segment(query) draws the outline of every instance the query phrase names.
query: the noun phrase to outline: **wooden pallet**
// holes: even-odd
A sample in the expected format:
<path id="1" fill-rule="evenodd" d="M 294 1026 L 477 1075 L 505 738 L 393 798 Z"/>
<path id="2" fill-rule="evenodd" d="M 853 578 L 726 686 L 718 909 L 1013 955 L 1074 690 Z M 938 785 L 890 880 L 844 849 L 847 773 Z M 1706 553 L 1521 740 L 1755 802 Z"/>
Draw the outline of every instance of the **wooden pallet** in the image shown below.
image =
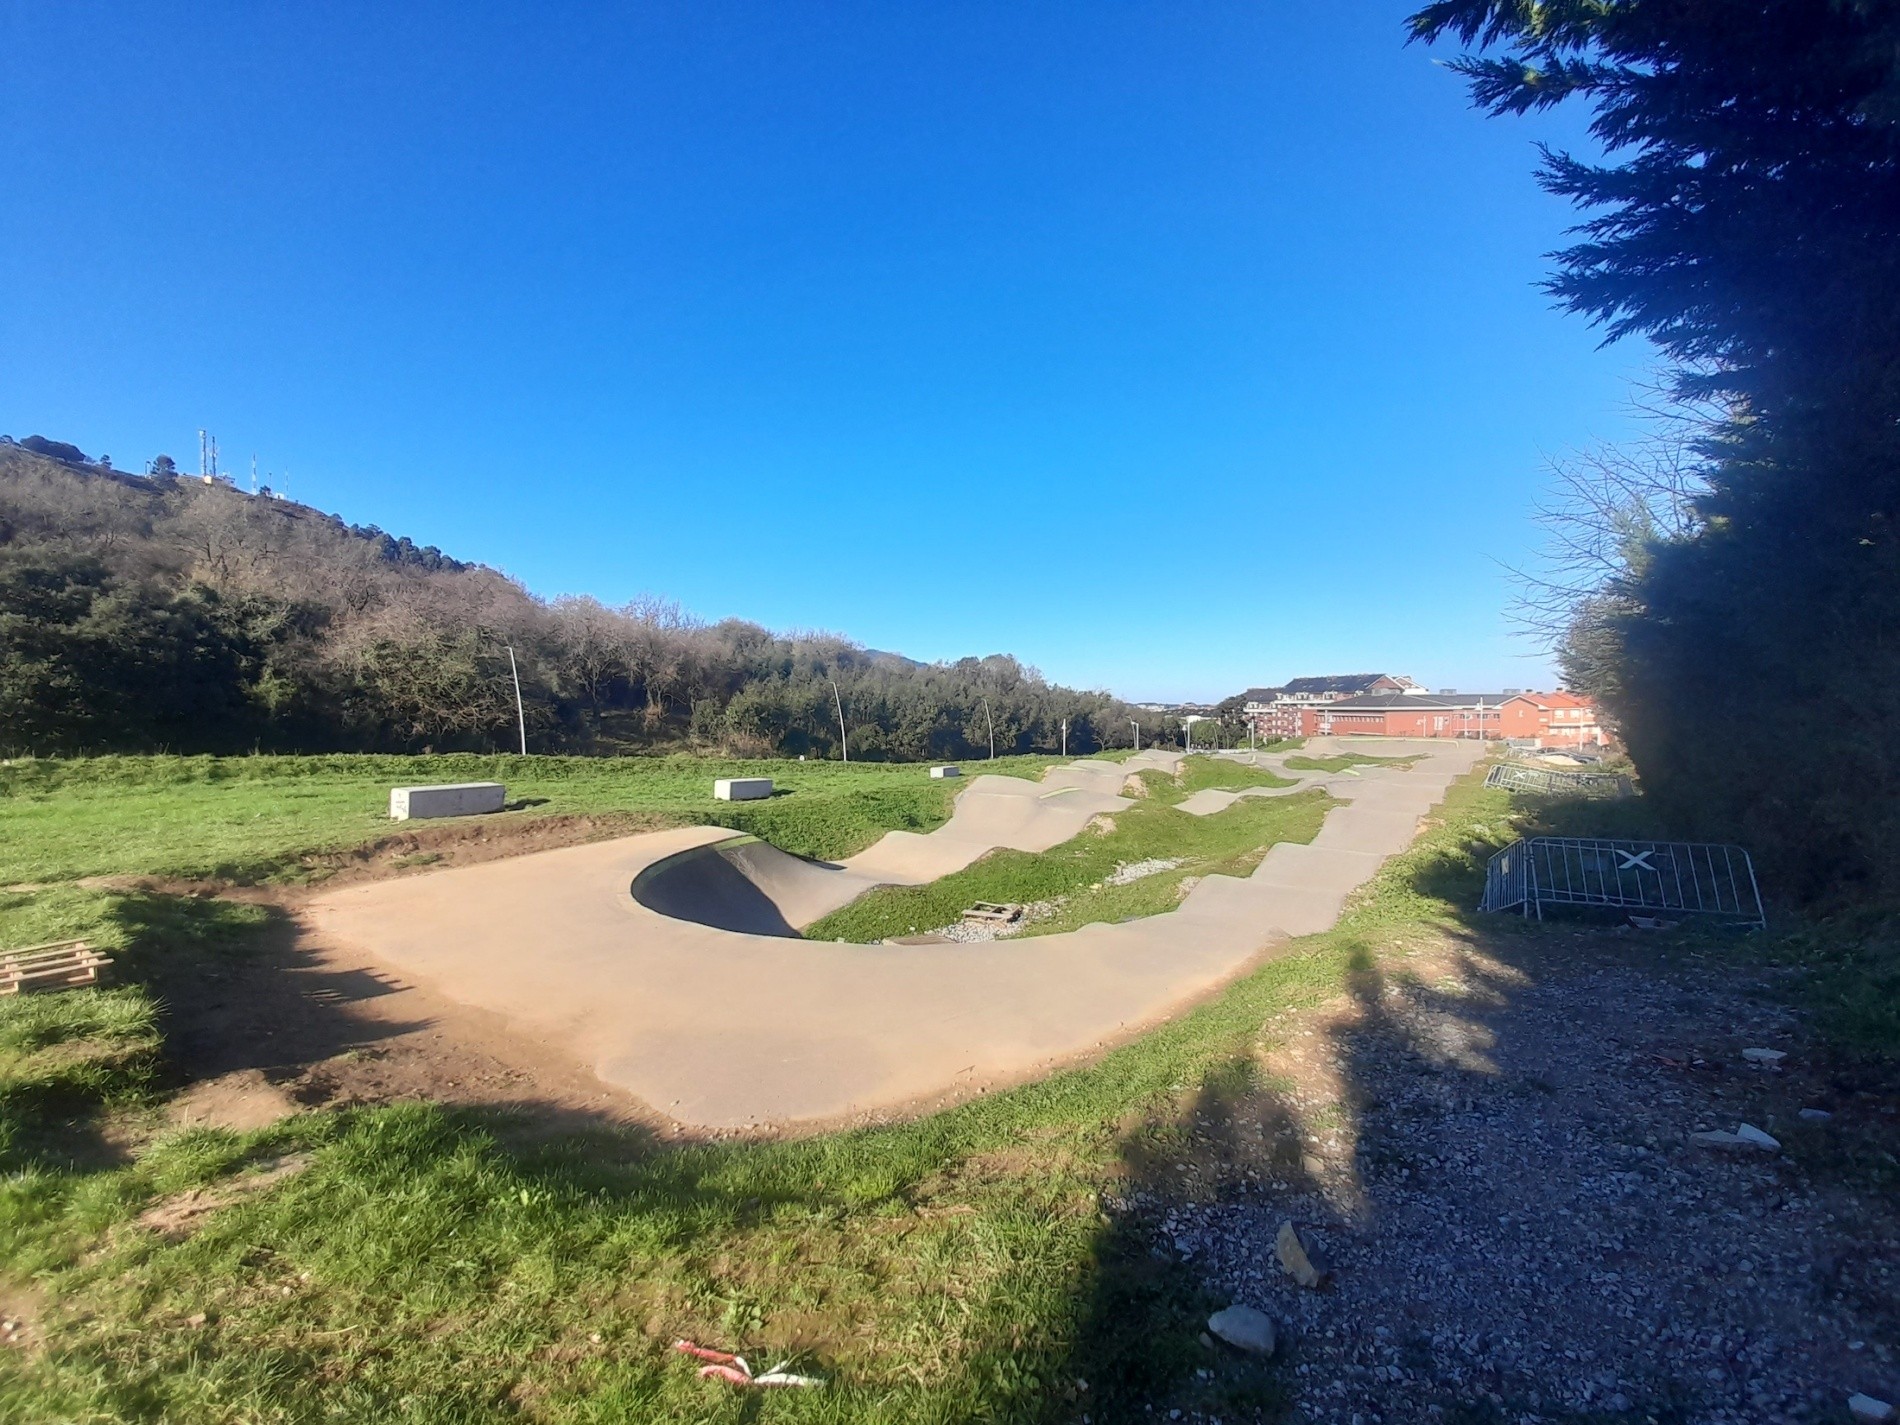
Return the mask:
<path id="1" fill-rule="evenodd" d="M 1010 924 L 1020 919 L 1024 913 L 1024 906 L 1017 904 L 978 902 L 963 913 L 962 920 L 999 924 Z"/>
<path id="2" fill-rule="evenodd" d="M 98 983 L 100 972 L 111 963 L 109 957 L 95 949 L 84 939 L 37 945 L 0 953 L 0 995 L 17 994 L 27 990 L 60 989 Z"/>

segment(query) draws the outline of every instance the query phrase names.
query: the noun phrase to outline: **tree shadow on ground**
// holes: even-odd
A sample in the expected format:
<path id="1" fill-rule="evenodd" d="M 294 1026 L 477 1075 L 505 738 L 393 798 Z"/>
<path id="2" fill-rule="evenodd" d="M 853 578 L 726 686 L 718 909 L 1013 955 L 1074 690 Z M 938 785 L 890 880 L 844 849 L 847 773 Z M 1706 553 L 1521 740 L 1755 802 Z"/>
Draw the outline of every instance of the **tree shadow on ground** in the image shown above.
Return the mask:
<path id="1" fill-rule="evenodd" d="M 1818 1259 L 1815 1295 L 1774 1321 L 1779 1292 L 1728 1283 L 1732 1265 L 1686 1242 L 1628 1225 L 1673 1222 L 1666 1206 L 1618 1215 L 1619 1180 L 1641 1181 L 1653 1204 L 1706 1192 L 1726 1221 L 1829 1190 L 1892 1200 L 1871 1161 L 1894 1150 L 1884 1095 L 1813 1048 L 1809 1085 L 1797 1088 L 1739 1061 L 1657 1085 L 1673 1061 L 1649 1054 L 1646 1035 L 1706 1036 L 1712 1045 L 1747 1031 L 1734 973 L 1750 962 L 1732 934 L 1691 929 L 1653 936 L 1578 919 L 1539 925 L 1475 912 L 1487 856 L 1518 834 L 1653 836 L 1644 807 L 1544 800 L 1474 823 L 1466 841 L 1422 845 L 1407 859 L 1405 887 L 1438 913 L 1366 927 L 1345 945 L 1338 1000 L 1303 1013 L 1291 1038 L 1269 1021 L 1259 1047 L 1210 1072 L 1194 1094 L 1135 1128 L 1121 1143 L 1122 1181 L 1082 1282 L 1072 1345 L 1050 1378 L 1087 1377 L 1092 1422 L 1293 1420 L 1293 1394 L 1310 1398 L 1324 1417 L 1464 1422 L 1700 1419 L 1712 1408 L 1780 1419 L 1779 1376 L 1798 1363 L 1811 1389 L 1830 1372 L 1784 1354 L 1772 1370 L 1739 1355 L 1685 1364 L 1668 1354 L 1626 1361 L 1620 1333 L 1676 1330 L 1689 1343 L 1801 1337 L 1801 1351 L 1839 1352 L 1838 1379 L 1853 1374 L 1848 1335 L 1877 1336 L 1893 1313 L 1874 1285 L 1886 1268 L 1836 1253 Z M 1376 1273 L 1402 1213 L 1419 1222 L 1421 1201 L 1442 1204 L 1444 1241 L 1413 1238 L 1404 1249 L 1450 1289 L 1493 1287 L 1490 1309 L 1454 1312 L 1431 1291 L 1355 1293 L 1349 1313 L 1294 1284 L 1275 1259 L 1274 1232 L 1283 1220 Z M 1762 1113 L 1801 1152 L 1724 1180 L 1722 1164 L 1685 1147 L 1688 1129 Z M 1208 1313 L 1233 1302 L 1261 1308 L 1284 1328 L 1278 1355 L 1267 1363 L 1203 1339 Z M 1856 1164 L 1793 1121 L 1800 1096 L 1851 1105 L 1874 1127 Z M 1501 1106 L 1530 1126 L 1539 1162 L 1463 1156 Z M 1574 985 L 1655 983 L 1657 1012 L 1633 1024 L 1617 1002 L 1579 1002 Z M 1519 1299 L 1518 1249 L 1565 1279 L 1562 1310 Z M 1516 1363 L 1448 1322 L 1500 1320 L 1526 1350 Z M 1579 1006 L 1579 1017 L 1555 1029 L 1582 1049 L 1546 1056 L 1552 1004 Z M 1626 1322 L 1600 1283 L 1640 1281 L 1636 1320 Z M 1214 1219 L 1229 1237 L 1214 1267 L 1203 1256 L 1195 1224 Z M 1022 1419 L 1076 1421 L 1081 1407 L 1060 1400 Z M 1841 1301 L 1857 1301 L 1858 1328 L 1841 1318 Z M 1470 1178 L 1470 1161 L 1489 1162 L 1496 1177 Z"/>
<path id="2" fill-rule="evenodd" d="M 1359 1062 L 1362 1044 L 1411 1034 L 1392 1011 L 1395 989 L 1370 944 L 1346 946 L 1343 1006 L 1290 1072 L 1286 1052 L 1250 1052 L 1235 1056 L 1210 1071 L 1179 1112 L 1153 1117 L 1125 1136 L 1119 1153 L 1121 1173 L 1106 1224 L 1096 1241 L 1069 1354 L 1053 1374 L 1058 1379 L 1087 1379 L 1086 1407 L 1093 1423 L 1153 1421 L 1180 1409 L 1189 1419 L 1237 1422 L 1288 1419 L 1303 1351 L 1298 1333 L 1286 1330 L 1298 1288 L 1275 1258 L 1274 1239 L 1280 1221 L 1295 1220 L 1309 1244 L 1367 1231 L 1373 1208 L 1364 1170 L 1380 1150 L 1365 1141 L 1364 1115 L 1379 1104 Z M 1191 1222 L 1211 1211 L 1233 1214 L 1252 1224 L 1257 1275 L 1238 1289 L 1208 1281 Z M 1236 1303 L 1265 1311 L 1281 1328 L 1281 1346 L 1272 1359 L 1250 1355 L 1209 1337 L 1209 1314 Z M 1406 988 L 1405 995 L 1465 1025 L 1474 999 Z M 1080 1415 L 1065 1403 L 1025 1413 L 1025 1420 L 1076 1420 Z M 1439 1045 L 1412 1044 L 1419 1058 L 1443 1056 Z M 1388 1175 L 1403 1165 L 1389 1156 L 1377 1166 Z M 1475 980 L 1490 985 L 1493 974 L 1468 965 Z"/>

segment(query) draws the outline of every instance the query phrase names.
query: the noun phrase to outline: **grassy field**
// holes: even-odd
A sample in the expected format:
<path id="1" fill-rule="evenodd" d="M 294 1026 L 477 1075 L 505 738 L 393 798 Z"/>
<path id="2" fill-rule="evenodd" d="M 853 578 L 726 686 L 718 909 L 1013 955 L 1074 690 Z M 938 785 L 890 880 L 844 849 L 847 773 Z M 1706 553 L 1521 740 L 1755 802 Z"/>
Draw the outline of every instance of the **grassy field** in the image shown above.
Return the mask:
<path id="1" fill-rule="evenodd" d="M 1206 1158 L 1208 1115 L 1251 1084 L 1266 1022 L 1282 1010 L 1334 993 L 1375 945 L 1453 916 L 1473 898 L 1483 854 L 1510 830 L 1506 799 L 1468 781 L 1454 790 L 1443 825 L 1390 865 L 1332 933 L 1298 942 L 1210 1003 L 1092 1065 L 906 1124 L 792 1142 L 663 1146 L 622 1130 L 559 1140 L 505 1115 L 416 1105 L 304 1113 L 263 1132 L 152 1131 L 153 1022 L 137 991 L 83 991 L 31 1001 L 0 1037 L 0 1110 L 12 1126 L 0 1153 L 0 1301 L 26 1303 L 28 1345 L 0 1351 L 0 1420 L 571 1422 L 917 1422 L 1165 1419 L 1170 1404 L 1218 1415 L 1274 1407 L 1278 1368 L 1204 1350 L 1198 1340 L 1207 1309 L 1187 1269 L 1158 1259 L 1101 1212 L 1101 1194 Z M 159 897 L 118 913 L 145 953 L 244 954 L 247 906 Z M 697 1379 L 667 1344 L 679 1335 L 739 1348 L 761 1364 L 788 1356 L 832 1382 L 824 1390 L 749 1397 Z M 14 931 L 84 914 L 97 893 L 73 887 L 0 907 Z M 172 1238 L 137 1220 L 194 1192 L 227 1204 Z"/>
<path id="2" fill-rule="evenodd" d="M 1055 933 L 1093 922 L 1111 922 L 1162 913 L 1177 906 L 1182 881 L 1211 874 L 1247 875 L 1276 841 L 1311 841 L 1332 801 L 1321 792 L 1283 798 L 1245 799 L 1214 815 L 1195 817 L 1160 802 L 1142 803 L 1116 814 L 1110 831 L 1089 831 L 1044 853 L 995 850 L 962 871 L 920 887 L 880 887 L 805 929 L 807 938 L 869 942 L 952 924 L 975 901 L 1025 903 L 1064 899 L 1058 914 L 1027 925 L 1024 935 Z M 1181 866 L 1123 885 L 1103 884 L 1116 866 L 1150 859 L 1179 859 Z"/>
<path id="3" fill-rule="evenodd" d="M 830 859 L 859 851 L 890 829 L 931 830 L 948 818 L 957 783 L 931 780 L 923 766 L 863 763 L 713 760 L 686 756 L 618 759 L 457 755 L 424 757 L 341 755 L 302 757 L 109 757 L 63 761 L 27 760 L 0 767 L 0 886 L 117 874 L 210 878 L 246 883 L 322 876 L 309 857 L 370 842 L 399 828 L 387 819 L 388 789 L 408 783 L 498 780 L 507 785 L 511 821 L 574 815 L 635 818 L 640 825 L 707 823 L 749 831 L 795 853 Z M 713 778 L 772 776 L 780 794 L 759 803 L 721 803 L 711 799 Z M 1018 756 L 984 763 L 981 770 L 1034 778 L 1060 759 Z"/>

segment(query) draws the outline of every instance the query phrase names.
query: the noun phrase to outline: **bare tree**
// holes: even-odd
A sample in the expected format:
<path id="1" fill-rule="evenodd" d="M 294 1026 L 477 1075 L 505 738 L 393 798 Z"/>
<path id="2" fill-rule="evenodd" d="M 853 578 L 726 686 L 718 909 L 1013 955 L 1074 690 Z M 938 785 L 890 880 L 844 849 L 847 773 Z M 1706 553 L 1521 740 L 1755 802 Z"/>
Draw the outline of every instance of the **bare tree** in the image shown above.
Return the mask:
<path id="1" fill-rule="evenodd" d="M 1549 488 L 1534 508 L 1533 519 L 1545 535 L 1534 565 L 1509 570 L 1517 587 L 1509 613 L 1521 632 L 1547 649 L 1558 650 L 1571 637 L 1579 616 L 1630 596 L 1655 547 L 1687 538 L 1700 526 L 1698 501 L 1708 493 L 1704 460 L 1687 425 L 1677 422 L 1633 443 L 1589 448 L 1549 463 Z"/>

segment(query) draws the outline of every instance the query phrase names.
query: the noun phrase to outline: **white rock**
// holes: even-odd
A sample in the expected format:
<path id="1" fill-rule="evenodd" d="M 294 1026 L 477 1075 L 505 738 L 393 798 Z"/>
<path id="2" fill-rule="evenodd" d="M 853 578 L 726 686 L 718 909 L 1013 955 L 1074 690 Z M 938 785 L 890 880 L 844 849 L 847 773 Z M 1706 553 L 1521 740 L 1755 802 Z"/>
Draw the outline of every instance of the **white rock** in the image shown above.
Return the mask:
<path id="1" fill-rule="evenodd" d="M 1271 1356 L 1277 1347 L 1276 1327 L 1272 1319 L 1257 1309 L 1243 1305 L 1233 1305 L 1210 1316 L 1207 1323 L 1210 1333 L 1240 1349 L 1254 1354 Z"/>
<path id="2" fill-rule="evenodd" d="M 1848 1410 L 1856 1421 L 1875 1422 L 1892 1421 L 1895 1417 L 1894 1407 L 1889 1403 L 1857 1392 L 1848 1399 Z"/>
<path id="3" fill-rule="evenodd" d="M 1743 1057 L 1747 1060 L 1764 1065 L 1776 1065 L 1786 1058 L 1786 1052 L 1767 1048 L 1752 1047 L 1742 1050 Z"/>
<path id="4" fill-rule="evenodd" d="M 1802 1120 L 1812 1122 L 1825 1122 L 1830 1120 L 1833 1116 L 1831 1112 L 1816 1108 L 1804 1108 L 1799 1110 L 1798 1117 Z"/>
<path id="5" fill-rule="evenodd" d="M 1716 1149 L 1744 1149 L 1764 1151 L 1777 1151 L 1781 1146 L 1778 1140 L 1752 1125 L 1741 1123 L 1736 1132 L 1710 1131 L 1692 1133 L 1689 1140 L 1692 1146 Z"/>

